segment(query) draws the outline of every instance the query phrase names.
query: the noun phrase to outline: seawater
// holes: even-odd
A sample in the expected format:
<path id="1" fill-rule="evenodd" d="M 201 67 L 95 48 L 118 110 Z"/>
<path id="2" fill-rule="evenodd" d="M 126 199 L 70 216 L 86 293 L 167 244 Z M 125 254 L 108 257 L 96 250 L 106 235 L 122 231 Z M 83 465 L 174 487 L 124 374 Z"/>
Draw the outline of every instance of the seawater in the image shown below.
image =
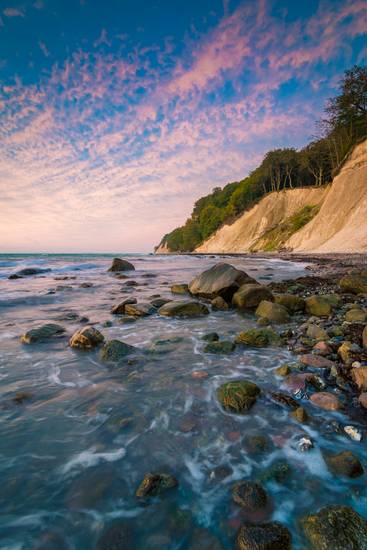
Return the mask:
<path id="1" fill-rule="evenodd" d="M 240 349 L 229 355 L 204 354 L 202 336 L 215 330 L 223 339 L 231 339 L 240 331 L 256 326 L 254 315 L 235 312 L 212 312 L 204 318 L 181 320 L 150 316 L 130 324 L 122 324 L 109 312 L 112 306 L 130 295 L 143 302 L 156 295 L 166 298 L 181 299 L 170 294 L 170 284 L 190 281 L 193 276 L 219 261 L 228 261 L 264 283 L 296 277 L 306 273 L 306 265 L 283 261 L 244 257 L 222 258 L 216 257 L 125 255 L 137 269 L 127 275 L 139 284 L 135 287 L 127 287 L 107 271 L 113 255 L 0 255 L 0 479 L 0 545 L 1 549 L 58 548 L 83 549 L 95 548 L 103 531 L 117 521 L 124 521 L 131 527 L 132 537 L 129 547 L 141 549 L 194 549 L 196 540 L 207 541 L 207 547 L 213 548 L 213 539 L 224 548 L 233 547 L 237 529 L 247 517 L 231 500 L 231 488 L 236 481 L 246 479 L 257 480 L 276 460 L 287 459 L 292 473 L 283 483 L 263 482 L 273 504 L 267 519 L 281 521 L 291 530 L 295 549 L 305 547 L 297 524 L 299 517 L 324 505 L 338 503 L 349 504 L 362 513 L 367 504 L 365 482 L 333 478 L 326 469 L 320 449 L 337 450 L 353 449 L 362 460 L 367 458 L 365 445 L 351 441 L 323 427 L 331 420 L 344 420 L 340 413 L 325 413 L 302 403 L 319 423 L 320 429 L 299 424 L 291 419 L 288 412 L 267 398 L 267 392 L 279 390 L 282 380 L 273 373 L 277 367 L 296 358 L 284 348 Z M 68 337 L 42 344 L 22 345 L 19 338 L 22 333 L 44 322 L 55 322 L 65 326 L 68 336 L 82 326 L 78 317 L 85 317 L 109 339 L 117 338 L 142 350 L 135 363 L 118 367 L 104 364 L 97 352 L 81 353 L 68 348 Z M 246 416 L 226 414 L 216 400 L 216 390 L 223 381 L 243 377 L 255 382 L 262 388 L 262 396 Z M 146 472 L 167 471 L 179 479 L 179 487 L 148 503 L 141 503 L 133 494 Z M 267 434 L 273 442 L 271 450 L 259 458 L 248 453 L 246 439 L 254 434 Z M 38 267 L 51 270 L 41 275 L 10 281 L 8 275 L 26 267 Z M 316 447 L 306 454 L 297 451 L 297 442 L 302 435 L 311 436 Z M 33 398 L 20 406 L 11 400 L 18 391 L 30 392 Z M 208 378 L 193 379 L 192 371 L 208 372 Z M 90 288 L 81 287 L 81 283 L 92 283 Z"/>

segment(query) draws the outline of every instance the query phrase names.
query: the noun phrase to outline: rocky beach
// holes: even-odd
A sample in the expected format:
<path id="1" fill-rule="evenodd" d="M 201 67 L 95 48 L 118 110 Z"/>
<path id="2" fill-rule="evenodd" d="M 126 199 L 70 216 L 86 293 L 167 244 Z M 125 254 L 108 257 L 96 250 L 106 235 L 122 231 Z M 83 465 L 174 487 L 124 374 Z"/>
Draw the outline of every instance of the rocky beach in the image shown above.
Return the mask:
<path id="1" fill-rule="evenodd" d="M 2 494 L 1 541 L 3 548 L 62 549 L 80 548 L 195 549 L 199 548 L 362 549 L 367 547 L 366 494 L 367 360 L 367 275 L 365 255 L 294 256 L 280 255 L 173 256 L 43 255 L 2 255 L 0 259 L 0 380 L 2 397 L 0 410 Z"/>

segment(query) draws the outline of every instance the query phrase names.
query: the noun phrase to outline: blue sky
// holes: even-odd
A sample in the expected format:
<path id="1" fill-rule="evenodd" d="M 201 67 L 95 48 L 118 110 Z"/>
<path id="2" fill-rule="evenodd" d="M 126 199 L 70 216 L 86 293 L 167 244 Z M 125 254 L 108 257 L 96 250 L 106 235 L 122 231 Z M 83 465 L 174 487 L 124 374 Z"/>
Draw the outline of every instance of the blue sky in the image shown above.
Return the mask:
<path id="1" fill-rule="evenodd" d="M 367 0 L 342 1 L 222 0 L 152 0 L 34 0 L 25 2 L 0 0 L 0 251 L 150 251 L 163 234 L 185 221 L 195 200 L 216 186 L 242 178 L 259 163 L 268 149 L 284 146 L 302 147 L 313 135 L 326 98 L 334 94 L 344 69 L 367 62 Z"/>

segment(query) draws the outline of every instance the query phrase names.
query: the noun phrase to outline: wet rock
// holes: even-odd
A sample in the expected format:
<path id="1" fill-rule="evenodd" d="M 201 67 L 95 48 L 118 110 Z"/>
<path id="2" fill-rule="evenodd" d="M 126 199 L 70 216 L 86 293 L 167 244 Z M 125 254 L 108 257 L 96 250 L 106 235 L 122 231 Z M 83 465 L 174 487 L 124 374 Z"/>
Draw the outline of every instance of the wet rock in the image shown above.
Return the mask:
<path id="1" fill-rule="evenodd" d="M 363 467 L 359 459 L 350 451 L 345 451 L 332 455 L 324 453 L 324 459 L 329 469 L 335 476 L 344 476 L 352 478 L 355 478 L 363 475 L 364 471 Z"/>
<path id="2" fill-rule="evenodd" d="M 365 349 L 367 349 L 367 325 L 366 325 L 363 330 L 362 337 L 362 344 Z"/>
<path id="3" fill-rule="evenodd" d="M 318 354 L 322 356 L 326 356 L 331 354 L 332 352 L 332 350 L 330 346 L 324 341 L 318 341 L 313 348 L 314 351 Z"/>
<path id="4" fill-rule="evenodd" d="M 66 541 L 60 534 L 56 532 L 49 531 L 41 534 L 40 536 L 31 547 L 31 550 L 70 550 L 70 546 Z"/>
<path id="5" fill-rule="evenodd" d="M 367 410 L 367 392 L 362 392 L 364 393 L 361 393 L 358 399 L 360 404 L 363 408 Z"/>
<path id="6" fill-rule="evenodd" d="M 273 400 L 282 405 L 288 408 L 295 409 L 297 409 L 299 405 L 297 401 L 292 397 L 288 394 L 283 393 L 279 392 L 271 392 L 270 395 Z"/>
<path id="7" fill-rule="evenodd" d="M 313 443 L 311 439 L 307 437 L 302 437 L 299 441 L 297 447 L 298 445 L 298 450 L 301 452 L 307 452 L 313 448 L 314 447 Z"/>
<path id="8" fill-rule="evenodd" d="M 220 296 L 228 303 L 232 300 L 233 294 L 243 285 L 256 283 L 256 281 L 245 272 L 237 269 L 231 265 L 226 263 L 218 263 L 194 278 L 189 285 L 189 289 L 191 294 L 210 299 L 214 299 L 216 296 Z"/>
<path id="9" fill-rule="evenodd" d="M 51 271 L 51 269 L 47 268 L 25 268 L 23 269 L 16 272 L 16 273 L 9 276 L 9 279 L 14 279 L 26 277 L 41 274 L 43 274 Z"/>
<path id="10" fill-rule="evenodd" d="M 245 345 L 251 347 L 264 347 L 272 345 L 278 345 L 280 342 L 280 338 L 277 333 L 270 329 L 262 328 L 264 329 L 252 329 L 239 333 L 235 338 L 235 344 Z"/>
<path id="11" fill-rule="evenodd" d="M 247 481 L 242 481 L 235 484 L 232 489 L 232 498 L 235 503 L 251 512 L 256 512 L 264 510 L 267 507 L 268 501 L 267 493 L 261 484 L 255 482 Z"/>
<path id="12" fill-rule="evenodd" d="M 296 409 L 291 412 L 291 417 L 301 423 L 305 423 L 307 422 L 309 418 L 307 413 L 305 409 L 302 407 L 297 407 Z"/>
<path id="13" fill-rule="evenodd" d="M 202 340 L 209 342 L 215 342 L 219 340 L 219 336 L 217 332 L 206 333 L 202 338 Z"/>
<path id="14" fill-rule="evenodd" d="M 241 286 L 233 296 L 232 300 L 232 304 L 237 308 L 242 310 L 247 309 L 256 309 L 263 300 L 272 301 L 275 299 L 272 293 L 267 287 L 257 284 L 246 284 Z"/>
<path id="15" fill-rule="evenodd" d="M 186 413 L 183 417 L 179 427 L 180 431 L 184 433 L 187 433 L 195 431 L 197 429 L 198 425 L 197 419 L 194 414 L 190 413 Z"/>
<path id="16" fill-rule="evenodd" d="M 338 354 L 343 362 L 344 364 L 348 366 L 352 364 L 355 359 L 358 358 L 360 350 L 359 346 L 350 342 L 345 341 L 342 344 L 338 349 Z"/>
<path id="17" fill-rule="evenodd" d="M 297 296 L 290 294 L 276 294 L 275 297 L 275 303 L 279 304 L 286 308 L 291 315 L 297 312 L 303 312 L 305 308 L 305 300 Z"/>
<path id="18" fill-rule="evenodd" d="M 189 293 L 188 285 L 186 284 L 175 284 L 171 286 L 171 292 L 174 294 L 185 294 Z"/>
<path id="19" fill-rule="evenodd" d="M 276 460 L 263 472 L 261 476 L 261 480 L 265 482 L 270 481 L 275 481 L 279 483 L 284 483 L 291 473 L 291 468 L 287 461 L 283 460 Z"/>
<path id="20" fill-rule="evenodd" d="M 224 466 L 219 466 L 215 468 L 210 472 L 209 479 L 212 481 L 221 481 L 225 479 L 233 474 L 233 471 L 231 467 L 223 465 Z"/>
<path id="21" fill-rule="evenodd" d="M 149 303 L 138 303 L 132 304 L 130 303 L 125 305 L 125 314 L 128 315 L 135 317 L 145 317 L 151 315 L 156 312 L 156 308 L 155 308 Z"/>
<path id="22" fill-rule="evenodd" d="M 191 539 L 187 548 L 187 550 L 224 550 L 224 549 L 221 543 L 211 532 L 206 529 L 200 528 L 196 528 L 193 533 Z"/>
<path id="23" fill-rule="evenodd" d="M 172 300 L 161 298 L 155 298 L 150 301 L 150 303 L 154 308 L 158 309 L 164 305 L 171 301 Z"/>
<path id="24" fill-rule="evenodd" d="M 315 295 L 306 299 L 306 312 L 313 316 L 320 317 L 329 316 L 332 311 L 332 306 L 329 300 L 322 296 Z"/>
<path id="25" fill-rule="evenodd" d="M 112 262 L 112 264 L 108 270 L 110 272 L 118 272 L 131 270 L 135 270 L 135 267 L 129 261 L 122 259 L 118 258 L 114 258 Z"/>
<path id="26" fill-rule="evenodd" d="M 260 393 L 260 388 L 253 382 L 246 380 L 234 380 L 226 383 L 219 387 L 217 394 L 218 399 L 224 409 L 231 413 L 243 414 L 249 411 L 256 401 L 257 397 Z"/>
<path id="27" fill-rule="evenodd" d="M 196 370 L 191 373 L 191 377 L 198 380 L 208 378 L 209 375 L 208 372 L 204 371 L 200 371 Z"/>
<path id="28" fill-rule="evenodd" d="M 214 310 L 218 310 L 225 311 L 229 309 L 229 305 L 227 303 L 221 296 L 218 296 L 212 300 L 211 301 L 211 305 L 213 309 Z"/>
<path id="29" fill-rule="evenodd" d="M 199 302 L 191 301 L 171 301 L 161 307 L 158 311 L 159 315 L 163 316 L 174 317 L 198 317 L 203 316 L 208 314 L 209 312 L 208 308 L 203 304 Z"/>
<path id="30" fill-rule="evenodd" d="M 344 426 L 344 431 L 348 436 L 348 437 L 354 441 L 360 442 L 362 439 L 362 434 L 361 430 L 360 430 L 354 426 L 350 425 L 346 425 L 348 426 Z"/>
<path id="31" fill-rule="evenodd" d="M 178 486 L 178 482 L 176 478 L 171 475 L 162 473 L 147 473 L 144 477 L 138 488 L 136 492 L 136 496 L 140 498 L 151 497 L 159 495 L 163 493 L 167 490 Z"/>
<path id="32" fill-rule="evenodd" d="M 132 541 L 132 535 L 130 527 L 127 521 L 118 521 L 106 529 L 100 538 L 97 543 L 97 550 L 119 550 L 131 547 Z"/>
<path id="33" fill-rule="evenodd" d="M 213 342 L 209 342 L 204 348 L 204 353 L 223 354 L 227 354 L 233 352 L 235 348 L 235 344 L 233 342 L 229 341 L 217 341 Z"/>
<path id="34" fill-rule="evenodd" d="M 345 320 L 348 322 L 362 322 L 362 323 L 366 322 L 367 318 L 367 312 L 359 308 L 353 308 L 347 312 L 345 316 Z"/>
<path id="35" fill-rule="evenodd" d="M 247 437 L 245 441 L 245 446 L 247 451 L 251 454 L 257 455 L 261 455 L 271 451 L 273 448 L 273 443 L 271 439 L 268 435 L 259 434 L 255 434 Z"/>
<path id="36" fill-rule="evenodd" d="M 245 524 L 241 527 L 237 536 L 236 542 L 238 550 L 291 550 L 291 535 L 287 528 L 279 523 L 273 522 L 272 523 L 254 524 L 249 523 Z"/>
<path id="37" fill-rule="evenodd" d="M 30 344 L 44 342 L 56 337 L 59 337 L 65 333 L 65 328 L 60 325 L 52 323 L 49 323 L 30 330 L 23 334 L 20 339 L 23 344 Z"/>
<path id="38" fill-rule="evenodd" d="M 292 392 L 292 394 L 299 394 L 297 393 L 304 390 L 307 388 L 307 384 L 309 383 L 313 384 L 315 377 L 312 373 L 293 373 L 287 377 L 283 384 L 284 387 Z"/>
<path id="39" fill-rule="evenodd" d="M 312 550 L 361 550 L 367 547 L 367 521 L 350 507 L 346 506 L 329 506 L 321 509 L 318 513 L 309 515 L 301 519 L 301 525 Z"/>
<path id="40" fill-rule="evenodd" d="M 367 294 L 367 271 L 362 272 L 354 272 L 344 275 L 339 282 L 341 289 L 345 292 L 356 294 L 362 293 L 363 294 Z"/>
<path id="41" fill-rule="evenodd" d="M 328 340 L 329 336 L 326 330 L 319 326 L 315 324 L 309 324 L 306 333 L 309 338 L 320 341 L 324 340 Z"/>
<path id="42" fill-rule="evenodd" d="M 33 395 L 32 393 L 25 391 L 20 391 L 22 392 L 17 392 L 13 398 L 12 399 L 13 402 L 19 405 L 21 405 L 28 401 L 32 399 Z"/>
<path id="43" fill-rule="evenodd" d="M 327 392 L 319 392 L 314 394 L 310 397 L 310 401 L 316 406 L 324 410 L 334 411 L 339 410 L 343 407 L 342 406 L 338 398 L 334 394 Z"/>
<path id="44" fill-rule="evenodd" d="M 367 366 L 361 366 L 363 367 L 356 368 L 352 368 L 351 373 L 352 378 L 354 382 L 357 386 L 359 390 L 363 391 L 367 391 Z"/>
<path id="45" fill-rule="evenodd" d="M 136 348 L 121 341 L 116 339 L 114 339 L 106 342 L 101 351 L 101 359 L 105 361 L 118 362 L 124 359 L 128 355 L 137 351 Z"/>
<path id="46" fill-rule="evenodd" d="M 288 376 L 291 372 L 291 367 L 288 365 L 290 364 L 283 364 L 275 370 L 275 372 L 278 376 L 282 376 L 283 377 Z"/>
<path id="47" fill-rule="evenodd" d="M 315 368 L 331 368 L 334 366 L 334 362 L 324 357 L 318 356 L 320 355 L 310 354 L 307 354 L 300 356 L 300 362 L 304 365 Z"/>
<path id="48" fill-rule="evenodd" d="M 99 346 L 104 342 L 104 337 L 98 330 L 93 327 L 84 327 L 74 333 L 69 342 L 70 347 L 78 349 L 87 350 L 93 349 Z"/>
<path id="49" fill-rule="evenodd" d="M 127 316 L 125 316 L 127 315 L 123 316 L 118 320 L 119 324 L 129 324 L 134 323 L 137 321 L 137 317 Z"/>
<path id="50" fill-rule="evenodd" d="M 137 302 L 136 298 L 127 298 L 118 304 L 112 307 L 111 312 L 113 314 L 125 314 L 125 309 L 126 305 L 131 304 L 136 304 Z"/>
<path id="51" fill-rule="evenodd" d="M 290 317 L 288 312 L 286 308 L 279 304 L 265 300 L 260 302 L 260 303 L 255 312 L 255 316 L 262 318 L 266 318 L 270 321 L 276 323 L 282 324 L 290 321 Z"/>

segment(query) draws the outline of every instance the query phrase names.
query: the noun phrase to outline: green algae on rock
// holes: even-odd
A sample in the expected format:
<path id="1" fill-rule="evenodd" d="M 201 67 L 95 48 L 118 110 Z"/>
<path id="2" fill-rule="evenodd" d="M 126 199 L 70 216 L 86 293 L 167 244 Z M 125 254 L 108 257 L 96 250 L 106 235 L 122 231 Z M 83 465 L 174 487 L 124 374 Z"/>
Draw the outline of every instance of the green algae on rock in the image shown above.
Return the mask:
<path id="1" fill-rule="evenodd" d="M 279 336 L 276 332 L 271 329 L 265 328 L 260 329 L 252 329 L 239 333 L 235 338 L 235 343 L 237 344 L 260 348 L 265 347 L 272 345 L 279 345 L 281 340 Z"/>
<path id="2" fill-rule="evenodd" d="M 235 344 L 233 342 L 229 341 L 212 341 L 214 342 L 209 342 L 204 348 L 204 352 L 206 353 L 223 354 L 227 354 L 233 352 L 235 348 Z"/>
<path id="3" fill-rule="evenodd" d="M 30 330 L 23 334 L 20 339 L 23 344 L 31 344 L 36 343 L 45 342 L 53 338 L 61 336 L 65 332 L 65 328 L 60 325 L 52 323 L 49 323 Z"/>
<path id="4" fill-rule="evenodd" d="M 283 306 L 277 303 L 271 302 L 267 300 L 262 300 L 256 310 L 255 315 L 261 318 L 265 318 L 272 322 L 281 324 L 282 323 L 286 323 L 290 321 L 290 317 L 287 309 Z"/>
<path id="5" fill-rule="evenodd" d="M 240 529 L 237 536 L 236 542 L 238 550 L 291 550 L 291 535 L 287 528 L 281 524 L 276 522 L 258 524 L 246 523 Z"/>
<path id="6" fill-rule="evenodd" d="M 246 380 L 236 380 L 225 383 L 218 388 L 217 393 L 217 397 L 223 408 L 229 412 L 240 414 L 248 412 L 255 403 L 258 395 L 260 394 L 260 388 L 253 382 Z"/>
<path id="7" fill-rule="evenodd" d="M 179 484 L 176 478 L 169 474 L 161 473 L 147 473 L 136 491 L 136 496 L 140 498 L 157 496 L 169 489 L 176 487 Z"/>
<path id="8" fill-rule="evenodd" d="M 271 291 L 266 287 L 262 285 L 256 284 L 246 284 L 241 286 L 237 292 L 233 296 L 232 300 L 232 304 L 238 309 L 252 309 L 257 308 L 261 301 L 264 300 L 273 301 L 274 297 Z"/>
<path id="9" fill-rule="evenodd" d="M 169 302 L 161 307 L 158 311 L 159 315 L 163 316 L 174 317 L 198 317 L 203 316 L 209 314 L 208 308 L 203 304 L 199 302 L 187 300 L 188 301 L 173 301 Z"/>
<path id="10" fill-rule="evenodd" d="M 136 348 L 121 341 L 116 339 L 113 339 L 106 342 L 101 351 L 101 359 L 105 361 L 118 362 L 125 358 L 128 355 L 137 351 Z"/>

